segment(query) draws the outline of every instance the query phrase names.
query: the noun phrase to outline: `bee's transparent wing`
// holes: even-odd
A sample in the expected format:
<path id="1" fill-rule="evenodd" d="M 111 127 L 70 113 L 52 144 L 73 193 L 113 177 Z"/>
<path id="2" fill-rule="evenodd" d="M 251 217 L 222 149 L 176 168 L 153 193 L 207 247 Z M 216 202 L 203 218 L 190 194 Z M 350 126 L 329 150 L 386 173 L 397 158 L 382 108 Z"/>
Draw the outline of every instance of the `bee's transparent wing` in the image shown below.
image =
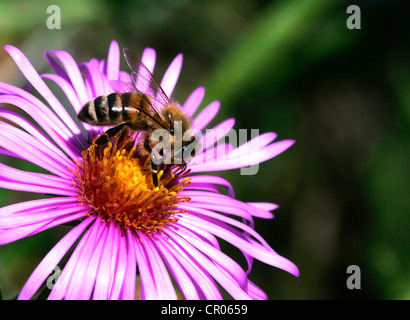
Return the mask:
<path id="1" fill-rule="evenodd" d="M 118 93 L 133 92 L 137 91 L 136 87 L 131 83 L 119 80 L 110 80 L 110 84 L 113 90 Z"/>
<path id="2" fill-rule="evenodd" d="M 158 103 L 163 106 L 169 105 L 170 100 L 165 93 L 158 82 L 153 75 L 135 53 L 129 49 L 124 48 L 124 56 L 131 70 L 131 75 L 135 86 L 137 90 L 149 95 L 154 98 L 155 104 Z"/>
<path id="3" fill-rule="evenodd" d="M 130 106 L 138 109 L 156 122 L 163 128 L 169 130 L 169 123 L 162 115 L 154 105 L 154 102 L 158 102 L 161 105 L 165 105 L 169 103 L 169 100 L 150 72 L 143 63 L 139 59 L 135 53 L 128 49 L 124 49 L 124 56 L 132 71 L 131 76 L 134 83 L 131 83 L 119 80 L 111 80 L 110 84 L 114 91 L 118 93 L 136 92 L 138 94 L 147 96 L 148 98 L 149 105 L 145 104 L 142 106 Z M 154 99 L 160 99 L 157 101 Z M 152 79 L 154 80 L 147 80 Z"/>

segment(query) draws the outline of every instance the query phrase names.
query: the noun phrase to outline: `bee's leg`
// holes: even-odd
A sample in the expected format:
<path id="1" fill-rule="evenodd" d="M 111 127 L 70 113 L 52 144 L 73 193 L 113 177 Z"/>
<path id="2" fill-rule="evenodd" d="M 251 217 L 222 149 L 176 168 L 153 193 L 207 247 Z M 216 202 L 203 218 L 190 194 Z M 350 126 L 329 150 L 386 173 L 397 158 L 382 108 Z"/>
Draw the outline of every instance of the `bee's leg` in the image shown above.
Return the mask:
<path id="1" fill-rule="evenodd" d="M 183 162 L 180 169 L 176 175 L 179 175 L 185 171 L 187 164 L 183 159 Z"/>
<path id="2" fill-rule="evenodd" d="M 152 152 L 152 157 L 153 155 L 154 159 L 151 159 L 152 175 L 153 181 L 155 188 L 157 188 L 159 183 L 158 180 L 158 164 L 156 163 L 156 159 L 154 154 Z"/>
<path id="3" fill-rule="evenodd" d="M 152 176 L 154 187 L 157 188 L 159 184 L 158 181 L 158 161 L 156 157 L 154 152 L 152 152 L 152 150 L 149 144 L 149 141 L 148 136 L 147 136 L 144 141 L 144 147 L 151 155 L 151 160 Z"/>
<path id="4" fill-rule="evenodd" d="M 102 145 L 110 141 L 110 139 L 118 135 L 124 128 L 128 126 L 132 126 L 131 124 L 127 123 L 122 123 L 110 129 L 109 129 L 100 135 L 95 139 L 90 147 L 91 148 Z"/>

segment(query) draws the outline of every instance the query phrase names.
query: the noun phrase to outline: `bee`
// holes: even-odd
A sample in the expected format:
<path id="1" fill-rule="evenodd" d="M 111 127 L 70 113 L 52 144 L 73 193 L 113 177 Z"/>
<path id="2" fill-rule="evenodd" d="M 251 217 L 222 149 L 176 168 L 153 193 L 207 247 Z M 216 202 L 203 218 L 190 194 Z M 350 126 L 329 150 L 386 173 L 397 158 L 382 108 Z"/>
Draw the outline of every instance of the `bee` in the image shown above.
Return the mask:
<path id="1" fill-rule="evenodd" d="M 182 172 L 185 168 L 187 163 L 195 153 L 196 137 L 190 133 L 192 129 L 191 121 L 177 102 L 170 100 L 153 75 L 133 51 L 124 47 L 124 57 L 130 68 L 133 85 L 120 81 L 111 81 L 111 85 L 116 92 L 106 95 L 100 96 L 84 105 L 76 117 L 80 120 L 94 126 L 114 126 L 95 138 L 90 148 L 102 145 L 117 137 L 123 129 L 128 128 L 134 131 L 142 131 L 142 137 L 138 142 L 137 147 L 142 157 L 151 156 L 152 177 L 154 186 L 158 187 L 158 166 L 164 158 L 164 148 L 157 152 L 152 152 L 160 141 L 163 145 L 171 147 L 167 155 L 171 164 L 177 163 L 182 165 Z M 161 135 L 162 140 L 152 139 L 154 131 L 158 129 L 166 130 L 166 134 Z M 181 142 L 176 143 L 176 123 L 184 138 Z M 143 92 L 137 88 L 137 82 L 140 89 L 142 83 L 145 88 Z M 185 139 L 187 132 L 189 139 Z"/>

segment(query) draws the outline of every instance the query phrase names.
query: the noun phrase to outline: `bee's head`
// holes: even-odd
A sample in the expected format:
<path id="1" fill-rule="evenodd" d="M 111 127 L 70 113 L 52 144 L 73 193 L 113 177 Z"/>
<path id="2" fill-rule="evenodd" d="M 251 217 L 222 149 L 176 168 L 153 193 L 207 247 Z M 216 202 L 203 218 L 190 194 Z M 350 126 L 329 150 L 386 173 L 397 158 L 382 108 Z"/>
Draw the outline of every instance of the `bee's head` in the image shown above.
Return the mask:
<path id="1" fill-rule="evenodd" d="M 191 122 L 189 118 L 182 109 L 177 102 L 172 102 L 163 109 L 162 113 L 163 117 L 168 123 L 168 127 L 167 129 L 171 135 L 178 134 L 179 131 L 183 133 L 191 128 Z"/>
<path id="2" fill-rule="evenodd" d="M 197 148 L 196 147 L 198 139 L 192 134 L 191 123 L 190 119 L 178 104 L 173 102 L 173 103 L 164 108 L 162 115 L 166 120 L 169 124 L 168 130 L 170 138 L 170 144 L 172 149 L 171 162 L 174 164 L 186 164 L 195 154 Z"/>

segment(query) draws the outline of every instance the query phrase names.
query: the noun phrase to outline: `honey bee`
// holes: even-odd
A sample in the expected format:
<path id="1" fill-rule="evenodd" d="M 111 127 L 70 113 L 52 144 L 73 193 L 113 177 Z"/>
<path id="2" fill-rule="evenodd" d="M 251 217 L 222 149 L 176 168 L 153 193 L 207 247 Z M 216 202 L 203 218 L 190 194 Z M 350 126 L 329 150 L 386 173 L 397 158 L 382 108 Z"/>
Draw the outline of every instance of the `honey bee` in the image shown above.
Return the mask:
<path id="1" fill-rule="evenodd" d="M 90 148 L 102 145 L 117 137 L 123 129 L 128 128 L 134 131 L 141 131 L 143 135 L 136 146 L 142 157 L 151 156 L 152 177 L 154 186 L 158 188 L 158 166 L 164 158 L 164 149 L 159 152 L 152 152 L 158 144 L 158 139 L 152 139 L 154 131 L 158 129 L 166 130 L 167 135 L 162 135 L 162 145 L 169 145 L 172 150 L 167 150 L 171 165 L 177 163 L 182 165 L 182 171 L 186 168 L 186 163 L 196 153 L 193 149 L 197 143 L 196 137 L 190 133 L 192 128 L 190 119 L 185 113 L 177 102 L 170 100 L 153 75 L 133 51 L 124 47 L 124 57 L 130 68 L 133 85 L 120 81 L 110 81 L 116 93 L 100 96 L 84 105 L 76 117 L 80 120 L 94 126 L 114 126 L 95 138 Z M 176 143 L 175 130 L 177 124 L 184 137 L 181 143 Z M 137 80 L 140 87 L 141 83 L 145 86 L 144 93 L 137 88 Z M 186 139 L 186 132 L 190 139 Z"/>

